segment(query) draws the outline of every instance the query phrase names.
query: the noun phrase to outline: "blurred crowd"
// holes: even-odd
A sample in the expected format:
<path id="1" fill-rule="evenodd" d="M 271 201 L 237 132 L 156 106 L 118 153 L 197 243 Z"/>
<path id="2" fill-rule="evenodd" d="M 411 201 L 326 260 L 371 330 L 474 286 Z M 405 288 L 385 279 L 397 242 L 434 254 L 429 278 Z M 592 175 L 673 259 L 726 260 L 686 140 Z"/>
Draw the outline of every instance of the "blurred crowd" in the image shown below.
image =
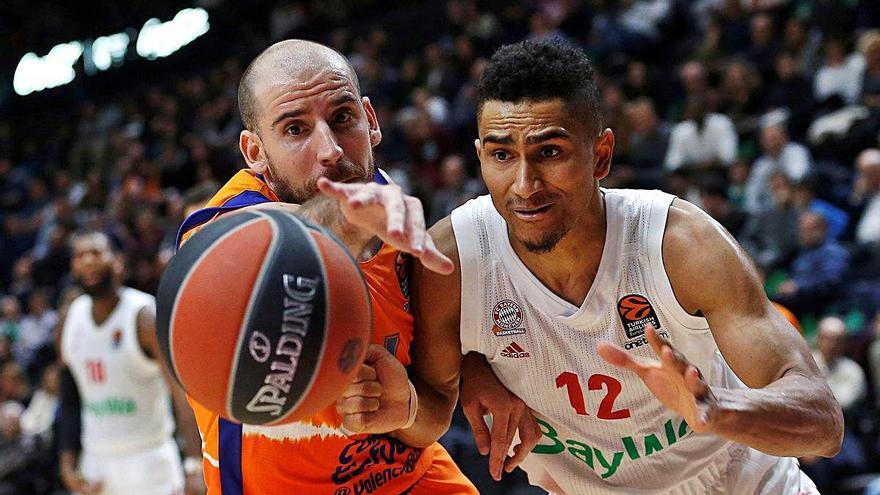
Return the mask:
<path id="1" fill-rule="evenodd" d="M 371 2 L 311 1 L 259 1 L 260 12 L 241 18 L 239 45 L 214 61 L 109 92 L 82 92 L 60 112 L 48 107 L 22 122 L 0 117 L 0 480 L 0 493 L 53 493 L 52 431 L 60 381 L 53 340 L 66 305 L 77 292 L 69 277 L 70 235 L 80 230 L 101 230 L 111 235 L 126 255 L 126 284 L 154 294 L 164 266 L 173 253 L 176 229 L 187 213 L 199 207 L 243 164 L 238 148 L 237 85 L 246 62 L 274 40 L 302 35 L 328 44 L 349 57 L 378 115 L 384 138 L 375 161 L 408 191 L 422 198 L 431 223 L 484 190 L 474 150 L 476 82 L 495 46 L 525 38 L 560 38 L 584 47 L 595 64 L 603 100 L 605 124 L 616 133 L 614 163 L 605 187 L 660 188 L 700 205 L 735 237 L 754 260 L 770 296 L 814 346 L 816 359 L 848 417 L 845 447 L 835 459 L 802 459 L 803 467 L 826 493 L 880 490 L 858 475 L 880 471 L 880 212 L 880 5 L 874 0 L 525 0 L 517 2 L 457 0 L 421 5 L 417 2 L 381 2 L 381 8 L 369 8 Z M 520 476 L 499 484 L 490 481 L 461 418 L 444 440 L 484 493 L 531 493 Z M 229 15 L 240 7 L 233 1 L 202 2 L 213 15 Z"/>

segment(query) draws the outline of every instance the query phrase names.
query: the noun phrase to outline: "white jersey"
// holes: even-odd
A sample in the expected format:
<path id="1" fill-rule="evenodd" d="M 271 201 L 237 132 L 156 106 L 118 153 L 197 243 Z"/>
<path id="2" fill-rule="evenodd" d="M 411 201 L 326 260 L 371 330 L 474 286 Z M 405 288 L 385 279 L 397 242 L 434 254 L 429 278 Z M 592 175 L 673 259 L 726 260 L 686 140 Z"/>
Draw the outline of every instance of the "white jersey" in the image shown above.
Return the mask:
<path id="1" fill-rule="evenodd" d="M 163 445 L 171 439 L 174 428 L 169 392 L 159 362 L 149 358 L 144 354 L 137 336 L 137 316 L 142 307 L 156 307 L 153 296 L 131 288 L 121 288 L 119 302 L 105 321 L 99 325 L 95 324 L 92 314 L 92 298 L 88 295 L 81 295 L 71 303 L 64 326 L 62 338 L 62 356 L 74 376 L 81 399 L 82 425 L 82 444 L 85 452 L 98 455 L 116 455 L 148 450 Z"/>
<path id="2" fill-rule="evenodd" d="M 606 201 L 607 233 L 598 273 L 581 307 L 561 299 L 542 284 L 521 261 L 510 244 L 505 221 L 495 209 L 489 196 L 482 196 L 453 211 L 451 218 L 460 256 L 462 278 L 460 335 L 463 353 L 475 351 L 486 356 L 499 380 L 535 412 L 544 437 L 522 464 L 532 483 L 558 494 L 653 493 L 726 493 L 751 494 L 813 493 L 812 483 L 800 473 L 795 459 L 773 457 L 713 435 L 694 433 L 681 417 L 661 404 L 634 373 L 609 365 L 595 353 L 598 342 L 614 342 L 636 357 L 656 358 L 645 337 L 644 328 L 650 322 L 700 370 L 712 386 L 745 387 L 722 358 L 705 319 L 691 315 L 678 304 L 664 268 L 661 251 L 668 209 L 674 197 L 658 191 L 602 190 Z"/>

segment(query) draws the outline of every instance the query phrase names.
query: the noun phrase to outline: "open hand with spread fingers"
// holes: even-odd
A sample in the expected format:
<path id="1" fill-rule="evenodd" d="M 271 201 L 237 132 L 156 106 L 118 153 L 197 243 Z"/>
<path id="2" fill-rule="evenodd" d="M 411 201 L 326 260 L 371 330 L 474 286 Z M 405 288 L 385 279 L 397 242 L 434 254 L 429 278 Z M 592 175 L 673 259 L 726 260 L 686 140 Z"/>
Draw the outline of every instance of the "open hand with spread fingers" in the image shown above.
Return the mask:
<path id="1" fill-rule="evenodd" d="M 700 432 L 711 431 L 713 418 L 716 407 L 716 399 L 710 387 L 704 380 L 699 370 L 693 365 L 664 338 L 660 336 L 652 325 L 648 325 L 644 332 L 650 345 L 660 360 L 638 360 L 618 346 L 607 342 L 600 342 L 597 347 L 599 356 L 612 365 L 629 370 L 637 374 L 654 395 L 667 407 L 680 414 L 694 431 Z"/>
<path id="2" fill-rule="evenodd" d="M 384 185 L 373 183 L 338 183 L 322 177 L 317 183 L 319 190 L 326 195 L 339 201 L 342 213 L 348 222 L 371 233 L 387 243 L 418 258 L 424 266 L 430 270 L 443 274 L 451 274 L 454 268 L 451 260 L 437 249 L 430 235 L 426 231 L 424 211 L 420 200 L 404 193 L 400 187 L 394 184 Z"/>

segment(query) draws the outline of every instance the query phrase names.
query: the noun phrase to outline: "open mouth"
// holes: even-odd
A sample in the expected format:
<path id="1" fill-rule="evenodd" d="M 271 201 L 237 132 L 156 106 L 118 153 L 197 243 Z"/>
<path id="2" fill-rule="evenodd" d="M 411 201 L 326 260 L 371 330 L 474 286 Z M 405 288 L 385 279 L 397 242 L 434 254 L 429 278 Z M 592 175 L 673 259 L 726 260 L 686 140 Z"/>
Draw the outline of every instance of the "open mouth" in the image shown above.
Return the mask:
<path id="1" fill-rule="evenodd" d="M 540 217 L 552 208 L 553 203 L 535 208 L 517 208 L 513 210 L 515 214 L 521 218 L 528 219 L 534 219 Z"/>

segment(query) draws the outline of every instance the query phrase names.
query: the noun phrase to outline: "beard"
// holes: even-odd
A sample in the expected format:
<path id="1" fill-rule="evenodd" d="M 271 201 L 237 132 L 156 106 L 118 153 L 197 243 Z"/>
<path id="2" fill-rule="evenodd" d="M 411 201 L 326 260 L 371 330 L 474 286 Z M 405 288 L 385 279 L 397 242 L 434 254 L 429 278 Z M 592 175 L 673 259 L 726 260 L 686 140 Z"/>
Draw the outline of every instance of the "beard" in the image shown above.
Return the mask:
<path id="1" fill-rule="evenodd" d="M 115 290 L 114 277 L 112 270 L 108 268 L 107 270 L 103 272 L 98 282 L 90 285 L 83 283 L 82 278 L 78 276 L 77 282 L 86 294 L 94 298 L 105 296 L 111 293 Z"/>
<path id="2" fill-rule="evenodd" d="M 563 239 L 570 229 L 570 225 L 564 222 L 556 230 L 541 232 L 540 236 L 537 240 L 529 239 L 525 239 L 517 235 L 514 229 L 511 228 L 512 233 L 523 246 L 530 252 L 536 254 L 545 254 L 550 252 L 555 248 L 559 241 Z M 509 211 L 518 208 L 530 209 L 543 204 L 556 202 L 559 197 L 557 194 L 542 194 L 528 201 L 520 199 L 508 199 L 506 206 Z M 510 227 L 512 223 L 508 221 Z"/>
<path id="3" fill-rule="evenodd" d="M 371 182 L 375 171 L 374 157 L 371 149 L 366 166 L 356 164 L 352 161 L 343 156 L 333 167 L 328 167 L 323 175 L 310 179 L 304 184 L 300 186 L 295 186 L 282 174 L 278 172 L 271 159 L 268 159 L 267 165 L 272 178 L 271 187 L 282 202 L 296 204 L 302 204 L 311 199 L 319 193 L 317 182 L 320 177 L 325 177 L 332 181 L 343 181 L 352 179 L 356 182 Z"/>
<path id="4" fill-rule="evenodd" d="M 535 254 L 545 254 L 551 252 L 562 238 L 568 233 L 568 229 L 562 229 L 544 234 L 542 238 L 536 241 L 520 239 L 519 240 L 528 251 Z"/>

